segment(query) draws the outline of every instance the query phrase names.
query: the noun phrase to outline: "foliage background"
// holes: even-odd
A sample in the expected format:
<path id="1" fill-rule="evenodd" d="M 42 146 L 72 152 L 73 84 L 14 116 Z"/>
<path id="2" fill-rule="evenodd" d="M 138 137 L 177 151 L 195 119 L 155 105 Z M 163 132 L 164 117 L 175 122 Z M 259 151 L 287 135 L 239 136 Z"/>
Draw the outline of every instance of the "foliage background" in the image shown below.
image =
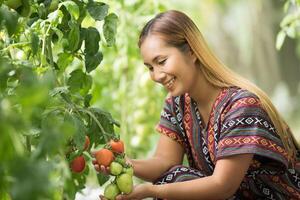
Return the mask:
<path id="1" fill-rule="evenodd" d="M 223 61 L 228 66 L 254 82 L 263 89 L 271 96 L 274 103 L 290 125 L 296 138 L 300 141 L 300 30 L 300 2 L 296 0 L 193 0 L 186 1 L 176 0 L 166 0 L 162 1 L 156 0 L 104 0 L 110 7 L 110 11 L 116 13 L 119 19 L 115 46 L 108 48 L 102 48 L 104 57 L 99 68 L 91 73 L 93 80 L 91 106 L 103 108 L 111 113 L 114 119 L 120 122 L 121 127 L 116 129 L 126 144 L 126 152 L 129 157 L 136 158 L 141 158 L 150 156 L 155 147 L 158 136 L 154 128 L 159 119 L 161 107 L 166 93 L 162 87 L 154 84 L 150 79 L 147 71 L 140 57 L 137 45 L 138 35 L 144 24 L 158 12 L 170 9 L 176 9 L 187 13 L 197 24 L 212 49 Z M 77 195 L 77 199 L 97 199 L 97 195 L 100 191 L 96 181 L 94 172 L 90 171 L 87 184 L 88 188 L 83 193 Z M 100 28 L 102 26 L 101 22 L 85 21 L 88 25 Z M 43 167 L 43 163 L 37 163 L 38 167 Z M 67 166 L 61 165 L 60 170 Z M 21 141 L 16 145 L 22 145 Z M 42 91 L 43 87 L 38 89 Z"/>

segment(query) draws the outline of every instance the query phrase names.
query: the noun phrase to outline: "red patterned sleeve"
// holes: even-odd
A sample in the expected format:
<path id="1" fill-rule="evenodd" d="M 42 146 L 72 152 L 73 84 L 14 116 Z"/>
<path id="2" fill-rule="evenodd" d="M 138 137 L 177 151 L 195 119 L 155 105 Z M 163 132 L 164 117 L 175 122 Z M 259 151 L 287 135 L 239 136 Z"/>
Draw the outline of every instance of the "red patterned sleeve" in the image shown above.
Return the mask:
<path id="1" fill-rule="evenodd" d="M 221 129 L 219 140 L 218 142 L 217 159 L 238 154 L 251 153 L 257 157 L 264 160 L 272 160 L 287 167 L 288 165 L 287 154 L 273 124 L 265 111 L 261 106 L 260 101 L 256 96 L 245 96 L 233 102 L 227 112 L 224 116 Z"/>

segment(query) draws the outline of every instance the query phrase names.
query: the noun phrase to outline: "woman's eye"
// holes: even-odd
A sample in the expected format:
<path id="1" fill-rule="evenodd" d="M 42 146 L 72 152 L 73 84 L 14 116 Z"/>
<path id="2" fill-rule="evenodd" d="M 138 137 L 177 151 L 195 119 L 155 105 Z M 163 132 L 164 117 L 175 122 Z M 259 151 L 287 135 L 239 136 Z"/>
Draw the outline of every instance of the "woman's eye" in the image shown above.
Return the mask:
<path id="1" fill-rule="evenodd" d="M 165 63 L 166 59 L 162 60 L 158 62 L 159 65 L 163 65 Z"/>
<path id="2" fill-rule="evenodd" d="M 153 71 L 153 67 L 148 67 L 148 70 L 152 72 Z"/>

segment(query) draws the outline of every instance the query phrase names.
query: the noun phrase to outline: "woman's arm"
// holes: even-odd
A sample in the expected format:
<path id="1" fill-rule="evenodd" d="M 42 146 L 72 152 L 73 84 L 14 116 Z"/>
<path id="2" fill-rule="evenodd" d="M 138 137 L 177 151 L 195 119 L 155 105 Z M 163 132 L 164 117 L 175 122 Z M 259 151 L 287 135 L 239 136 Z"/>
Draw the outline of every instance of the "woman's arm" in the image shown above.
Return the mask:
<path id="1" fill-rule="evenodd" d="M 156 150 L 154 154 L 151 158 L 147 159 L 129 159 L 129 162 L 133 165 L 134 171 L 135 176 L 136 176 L 146 181 L 148 181 L 152 182 L 158 178 L 166 171 L 170 168 L 175 165 L 182 164 L 183 157 L 184 153 L 184 150 L 182 146 L 178 143 L 172 139 L 162 134 L 161 134 Z"/>
<path id="2" fill-rule="evenodd" d="M 155 197 L 163 199 L 182 200 L 187 200 L 185 199 L 193 200 L 193 199 L 197 200 L 222 199 L 226 199 L 234 195 L 234 194 L 240 185 L 249 167 L 253 157 L 253 154 L 242 154 L 221 159 L 217 161 L 215 169 L 213 175 L 188 181 L 182 182 L 171 183 L 162 185 L 154 185 L 146 183 L 146 184 L 137 185 L 133 191 L 133 192 L 128 195 L 120 195 L 116 198 L 119 200 L 142 199 L 148 197 Z"/>
<path id="3" fill-rule="evenodd" d="M 249 167 L 253 157 L 253 154 L 242 154 L 218 160 L 214 171 L 213 175 L 206 177 L 184 182 L 180 182 L 162 185 L 153 185 L 150 189 L 153 196 L 164 199 L 173 199 L 171 200 L 180 199 L 190 199 L 188 200 L 198 199 L 196 200 L 203 199 L 207 200 L 210 199 L 226 199 L 232 196 L 236 191 L 244 178 L 245 174 Z"/>

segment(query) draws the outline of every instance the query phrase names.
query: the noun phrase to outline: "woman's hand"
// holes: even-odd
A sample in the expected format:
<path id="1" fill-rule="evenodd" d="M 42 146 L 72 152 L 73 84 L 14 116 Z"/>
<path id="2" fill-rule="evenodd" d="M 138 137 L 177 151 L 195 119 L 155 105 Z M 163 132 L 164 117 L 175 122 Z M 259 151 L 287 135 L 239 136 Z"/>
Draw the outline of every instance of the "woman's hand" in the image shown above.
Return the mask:
<path id="1" fill-rule="evenodd" d="M 116 200 L 141 200 L 148 197 L 154 197 L 153 190 L 153 185 L 150 183 L 146 183 L 142 184 L 136 185 L 131 193 L 127 195 L 118 195 L 116 198 Z"/>

